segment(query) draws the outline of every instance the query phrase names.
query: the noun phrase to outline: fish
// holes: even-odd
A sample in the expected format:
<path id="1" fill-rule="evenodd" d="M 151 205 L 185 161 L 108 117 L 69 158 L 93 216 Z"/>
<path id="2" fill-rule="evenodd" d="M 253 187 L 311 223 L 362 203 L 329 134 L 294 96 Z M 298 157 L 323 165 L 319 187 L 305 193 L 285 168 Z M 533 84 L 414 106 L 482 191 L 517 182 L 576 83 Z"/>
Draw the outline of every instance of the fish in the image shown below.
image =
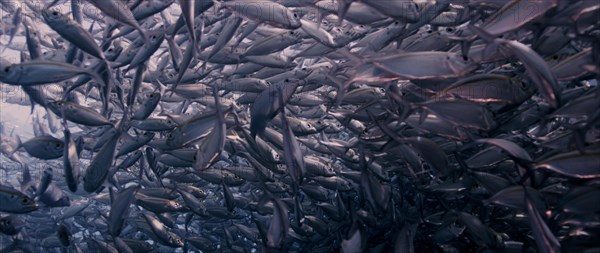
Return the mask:
<path id="1" fill-rule="evenodd" d="M 38 204 L 31 198 L 23 193 L 8 186 L 4 185 L 0 185 L 0 199 L 2 199 L 2 203 L 4 203 L 0 209 L 3 212 L 19 214 L 32 212 L 38 210 L 39 208 Z"/>
<path id="2" fill-rule="evenodd" d="M 8 64 L 2 63 L 1 67 L 0 81 L 6 84 L 27 86 L 34 85 L 39 85 L 59 82 L 64 81 L 83 74 L 87 75 L 101 82 L 103 79 L 98 74 L 82 68 L 66 63 L 51 61 L 37 60 L 35 61 L 30 61 L 17 64 Z"/>
<path id="3" fill-rule="evenodd" d="M 92 0 L 86 0 L 100 10 L 106 15 L 117 20 L 122 23 L 130 26 L 136 29 L 140 34 L 145 42 L 149 41 L 148 37 L 137 21 L 136 18 L 129 8 L 123 3 L 119 1 L 115 0 L 104 1 Z"/>
<path id="4" fill-rule="evenodd" d="M 0 232 L 7 235 L 17 235 L 22 228 L 23 222 L 18 216 L 14 215 L 9 215 L 4 217 L 0 218 Z"/>
<path id="5" fill-rule="evenodd" d="M 276 101 L 277 93 L 277 87 L 285 84 L 285 89 L 282 93 L 284 98 L 282 101 L 285 103 L 291 96 L 299 83 L 288 80 L 288 81 L 282 84 L 275 84 L 260 93 L 253 104 L 251 110 L 251 120 L 250 125 L 251 135 L 255 138 L 257 134 L 261 134 L 263 133 L 268 121 L 275 117 L 277 112 L 282 105 L 277 99 Z"/>
<path id="6" fill-rule="evenodd" d="M 100 149 L 96 154 L 90 164 L 86 169 L 83 177 L 84 189 L 88 192 L 93 192 L 100 188 L 106 179 L 110 166 L 112 166 L 115 151 L 119 135 L 119 131 L 112 133 L 108 133 L 111 135 L 108 140 Z"/>
<path id="7" fill-rule="evenodd" d="M 96 126 L 109 125 L 113 125 L 113 123 L 111 122 L 102 115 L 96 111 L 90 108 L 74 103 L 67 101 L 55 101 L 48 104 L 50 110 L 60 117 L 75 123 L 86 125 Z"/>
<path id="8" fill-rule="evenodd" d="M 265 23 L 278 28 L 291 29 L 296 29 L 301 27 L 300 19 L 297 13 L 293 12 L 283 5 L 276 2 L 265 0 L 256 1 L 249 5 L 242 1 L 234 0 L 236 1 L 230 1 L 219 3 L 222 7 L 229 9 L 249 19 Z"/>
<path id="9" fill-rule="evenodd" d="M 21 144 L 21 145 L 27 152 L 30 155 L 37 158 L 47 160 L 56 159 L 62 157 L 63 153 L 64 146 L 64 142 L 61 140 L 49 135 L 44 135 L 42 136 L 35 137 Z"/>
<path id="10" fill-rule="evenodd" d="M 138 192 L 140 187 L 137 186 L 124 189 L 119 192 L 112 197 L 111 206 L 110 212 L 108 216 L 109 226 L 109 233 L 113 236 L 118 236 L 121 232 L 125 221 L 124 216 L 126 217 L 128 213 L 129 206 L 133 201 L 134 195 Z"/>
<path id="11" fill-rule="evenodd" d="M 132 0 L 0 1 L 0 157 L 0 187 L 0 252 L 222 252 L 598 252 L 598 214 L 600 133 L 600 45 L 598 38 L 600 4 L 596 1 L 538 0 L 387 0 L 268 0 L 248 1 Z"/>

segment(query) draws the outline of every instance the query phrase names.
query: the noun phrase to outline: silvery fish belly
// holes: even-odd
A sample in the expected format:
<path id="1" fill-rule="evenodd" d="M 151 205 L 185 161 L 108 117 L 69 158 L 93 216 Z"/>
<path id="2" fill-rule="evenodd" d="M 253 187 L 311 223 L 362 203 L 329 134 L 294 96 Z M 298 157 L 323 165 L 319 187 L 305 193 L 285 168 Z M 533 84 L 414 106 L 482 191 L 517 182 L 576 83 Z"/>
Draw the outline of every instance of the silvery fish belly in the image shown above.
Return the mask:
<path id="1" fill-rule="evenodd" d="M 250 0 L 0 0 L 0 252 L 460 252 L 600 252 L 600 87 L 600 3 L 596 0 Z"/>

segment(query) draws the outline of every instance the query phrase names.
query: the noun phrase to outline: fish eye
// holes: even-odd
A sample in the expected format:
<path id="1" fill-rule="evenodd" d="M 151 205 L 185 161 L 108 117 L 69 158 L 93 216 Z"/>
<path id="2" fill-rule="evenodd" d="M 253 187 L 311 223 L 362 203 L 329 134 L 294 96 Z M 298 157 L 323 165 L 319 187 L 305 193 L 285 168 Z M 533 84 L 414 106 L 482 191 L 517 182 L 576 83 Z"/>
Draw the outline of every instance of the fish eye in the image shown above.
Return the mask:
<path id="1" fill-rule="evenodd" d="M 12 67 L 6 67 L 4 71 L 7 73 L 10 72 L 11 68 Z"/>
<path id="2" fill-rule="evenodd" d="M 428 30 L 428 31 L 426 32 L 430 34 L 434 32 L 432 30 Z"/>
<path id="3" fill-rule="evenodd" d="M 447 27 L 446 30 L 448 32 L 452 32 L 455 30 L 453 28 L 449 27 Z"/>
<path id="4" fill-rule="evenodd" d="M 58 148 L 62 148 L 62 145 L 64 144 L 60 143 L 56 143 L 56 147 Z"/>
<path id="5" fill-rule="evenodd" d="M 555 60 L 558 60 L 559 56 L 558 58 L 558 55 L 554 55 L 552 58 Z"/>
<path id="6" fill-rule="evenodd" d="M 294 18 L 298 18 L 297 14 L 295 13 L 293 14 Z"/>
<path id="7" fill-rule="evenodd" d="M 22 201 L 23 204 L 25 204 L 29 203 L 29 199 L 25 198 L 23 198 Z"/>
<path id="8" fill-rule="evenodd" d="M 293 35 L 294 33 L 294 31 L 290 31 L 289 33 Z"/>
<path id="9" fill-rule="evenodd" d="M 400 22 L 396 21 L 395 20 L 394 25 L 399 25 L 399 23 Z"/>
<path id="10" fill-rule="evenodd" d="M 51 13 L 53 14 L 51 15 L 58 16 L 59 13 L 56 11 L 55 11 Z"/>
<path id="11" fill-rule="evenodd" d="M 464 61 L 468 61 L 470 59 L 465 55 L 463 55 L 463 59 Z"/>

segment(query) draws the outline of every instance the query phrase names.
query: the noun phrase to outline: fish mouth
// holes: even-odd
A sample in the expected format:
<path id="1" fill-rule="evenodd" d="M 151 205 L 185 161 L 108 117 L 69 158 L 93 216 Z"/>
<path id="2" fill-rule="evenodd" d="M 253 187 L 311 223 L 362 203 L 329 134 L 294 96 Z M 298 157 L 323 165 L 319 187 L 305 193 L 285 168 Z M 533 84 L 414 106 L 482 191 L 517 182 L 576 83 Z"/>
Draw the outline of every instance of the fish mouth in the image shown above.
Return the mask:
<path id="1" fill-rule="evenodd" d="M 56 18 L 53 18 L 59 16 L 59 12 L 55 10 L 48 9 L 43 11 L 42 10 L 42 15 L 45 20 L 50 21 L 54 20 Z"/>

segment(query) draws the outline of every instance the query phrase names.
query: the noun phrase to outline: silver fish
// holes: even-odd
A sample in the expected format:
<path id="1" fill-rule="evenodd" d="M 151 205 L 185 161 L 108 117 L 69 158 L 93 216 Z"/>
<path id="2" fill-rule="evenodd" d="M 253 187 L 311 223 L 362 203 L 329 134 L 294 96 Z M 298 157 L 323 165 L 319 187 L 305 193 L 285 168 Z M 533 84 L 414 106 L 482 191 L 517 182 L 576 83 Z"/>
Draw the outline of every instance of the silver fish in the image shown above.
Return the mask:
<path id="1" fill-rule="evenodd" d="M 85 191 L 89 192 L 93 192 L 99 189 L 102 185 L 106 179 L 108 174 L 109 169 L 112 165 L 115 151 L 119 135 L 119 132 L 116 132 L 100 149 L 95 155 L 90 164 L 86 169 L 83 179 L 84 187 Z"/>
<path id="2" fill-rule="evenodd" d="M 35 137 L 25 142 L 20 145 L 32 156 L 41 159 L 47 160 L 56 159 L 62 157 L 64 148 L 64 142 L 61 140 L 48 135 L 41 136 Z"/>
<path id="3" fill-rule="evenodd" d="M 3 204 L 0 208 L 0 211 L 4 212 L 13 213 L 27 213 L 32 212 L 38 210 L 38 206 L 36 202 L 32 199 L 23 193 L 12 188 L 4 185 L 0 185 L 0 198 Z"/>

